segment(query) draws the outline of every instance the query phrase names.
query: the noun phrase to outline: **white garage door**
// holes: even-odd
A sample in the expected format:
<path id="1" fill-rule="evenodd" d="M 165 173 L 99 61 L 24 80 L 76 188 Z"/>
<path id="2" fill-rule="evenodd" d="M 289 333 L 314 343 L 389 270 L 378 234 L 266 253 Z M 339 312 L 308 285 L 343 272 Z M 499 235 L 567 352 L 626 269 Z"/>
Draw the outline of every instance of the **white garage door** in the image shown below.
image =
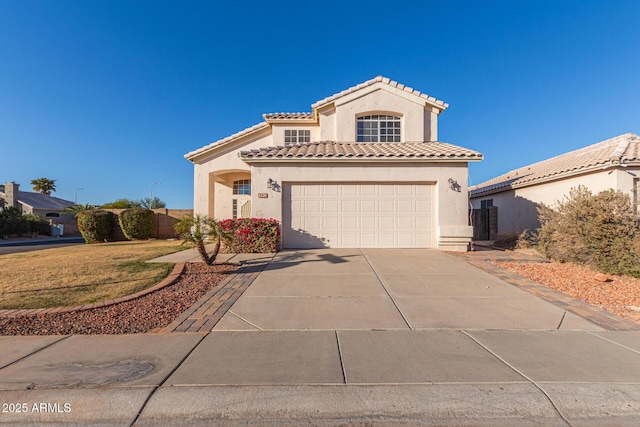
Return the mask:
<path id="1" fill-rule="evenodd" d="M 377 183 L 355 184 L 301 184 L 285 184 L 283 190 L 283 247 L 288 248 L 318 248 L 322 247 L 343 248 L 427 248 L 435 246 L 434 219 L 434 186 L 426 184 L 387 184 Z"/>

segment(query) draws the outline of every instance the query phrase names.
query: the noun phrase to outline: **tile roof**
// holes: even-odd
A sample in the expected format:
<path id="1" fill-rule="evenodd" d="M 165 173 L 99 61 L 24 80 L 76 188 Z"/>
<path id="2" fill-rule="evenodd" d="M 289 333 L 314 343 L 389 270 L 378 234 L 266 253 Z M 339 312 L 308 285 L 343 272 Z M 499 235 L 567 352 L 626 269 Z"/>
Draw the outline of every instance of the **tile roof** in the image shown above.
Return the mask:
<path id="1" fill-rule="evenodd" d="M 443 101 L 437 99 L 412 88 L 399 83 L 382 76 L 377 76 L 377 77 L 323 99 L 311 105 L 313 109 L 315 109 L 327 104 L 349 94 L 378 83 L 383 83 L 395 88 L 399 89 L 424 99 L 435 105 L 439 106 L 442 110 L 446 109 L 449 105 Z"/>
<path id="2" fill-rule="evenodd" d="M 285 120 L 313 120 L 315 115 L 311 112 L 282 112 L 280 113 L 271 113 L 263 114 L 263 118 L 268 121 Z"/>
<path id="3" fill-rule="evenodd" d="M 486 193 L 504 191 L 514 188 L 523 187 L 536 184 L 542 181 L 562 178 L 593 170 L 597 170 L 609 166 L 631 163 L 640 164 L 640 137 L 632 133 L 628 133 L 598 143 L 527 166 L 517 169 L 470 188 L 471 197 L 478 196 Z"/>
<path id="4" fill-rule="evenodd" d="M 55 197 L 33 192 L 18 191 L 17 200 L 21 203 L 30 206 L 35 209 L 61 210 L 74 204 L 73 202 Z"/>
<path id="5" fill-rule="evenodd" d="M 330 141 L 301 143 L 288 146 L 266 147 L 266 148 L 241 151 L 238 155 L 244 160 L 263 160 L 276 159 L 280 160 L 321 159 L 402 159 L 413 160 L 420 159 L 438 161 L 447 160 L 478 161 L 482 159 L 482 154 L 478 152 L 446 143 L 438 142 L 406 143 L 342 143 Z"/>
<path id="6" fill-rule="evenodd" d="M 219 146 L 225 143 L 229 142 L 238 138 L 260 130 L 269 127 L 268 123 L 262 122 L 241 131 L 219 140 L 211 143 L 207 145 L 196 150 L 190 152 L 184 155 L 184 158 L 188 159 L 192 159 L 194 157 L 207 151 L 215 146 Z"/>

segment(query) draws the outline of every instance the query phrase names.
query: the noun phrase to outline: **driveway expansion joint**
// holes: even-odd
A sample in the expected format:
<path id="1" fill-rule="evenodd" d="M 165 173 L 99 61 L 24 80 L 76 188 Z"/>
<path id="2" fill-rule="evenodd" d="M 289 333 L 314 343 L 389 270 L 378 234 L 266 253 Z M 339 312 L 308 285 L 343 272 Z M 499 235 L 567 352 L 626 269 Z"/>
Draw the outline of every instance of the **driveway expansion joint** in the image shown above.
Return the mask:
<path id="1" fill-rule="evenodd" d="M 492 350 L 470 334 L 463 330 L 459 331 L 465 335 L 488 352 L 494 357 L 506 366 L 512 370 L 525 379 L 535 387 L 545 396 L 561 419 L 570 427 L 573 425 L 568 421 L 568 417 L 562 412 L 558 406 L 553 400 L 549 394 L 542 386 L 512 365 L 505 360 Z"/>
<path id="2" fill-rule="evenodd" d="M 413 326 L 412 326 L 394 298 L 389 291 L 378 271 L 362 249 L 359 249 L 359 251 L 373 272 L 380 284 L 383 288 L 405 323 L 410 330 L 414 330 Z"/>

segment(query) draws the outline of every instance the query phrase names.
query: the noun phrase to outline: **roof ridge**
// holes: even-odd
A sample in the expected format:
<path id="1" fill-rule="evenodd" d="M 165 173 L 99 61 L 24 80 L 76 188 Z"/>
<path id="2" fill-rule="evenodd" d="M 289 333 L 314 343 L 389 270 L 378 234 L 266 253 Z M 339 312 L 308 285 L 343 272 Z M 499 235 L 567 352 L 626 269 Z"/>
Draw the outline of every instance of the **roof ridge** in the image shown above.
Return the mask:
<path id="1" fill-rule="evenodd" d="M 450 105 L 429 95 L 421 92 L 411 87 L 407 86 L 383 76 L 379 75 L 378 76 L 356 85 L 348 88 L 342 91 L 322 99 L 312 104 L 312 109 L 315 109 L 322 105 L 329 103 L 341 97 L 377 83 L 383 83 L 426 100 L 439 106 L 444 110 Z"/>

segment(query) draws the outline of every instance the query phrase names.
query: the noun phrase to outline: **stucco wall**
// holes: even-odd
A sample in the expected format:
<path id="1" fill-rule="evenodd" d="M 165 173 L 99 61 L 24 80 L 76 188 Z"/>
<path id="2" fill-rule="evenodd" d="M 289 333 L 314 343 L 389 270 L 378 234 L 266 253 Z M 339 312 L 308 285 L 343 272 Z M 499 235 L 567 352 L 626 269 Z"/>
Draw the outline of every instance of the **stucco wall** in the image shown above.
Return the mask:
<path id="1" fill-rule="evenodd" d="M 288 164 L 276 164 L 256 162 L 252 164 L 252 216 L 257 217 L 272 218 L 282 221 L 283 213 L 282 188 L 285 183 L 324 182 L 387 182 L 410 183 L 435 183 L 436 226 L 438 245 L 442 247 L 441 235 L 448 234 L 447 238 L 463 238 L 450 248 L 454 250 L 465 250 L 468 231 L 467 165 L 463 163 L 445 164 L 394 163 L 380 164 L 345 162 L 342 165 L 300 162 Z M 276 189 L 268 189 L 267 184 L 269 178 L 277 183 Z M 455 190 L 450 188 L 449 178 L 458 186 L 454 185 Z M 267 194 L 268 198 L 260 198 L 259 193 Z M 437 230 L 446 230 L 441 233 Z"/>
<path id="2" fill-rule="evenodd" d="M 474 198 L 471 201 L 473 208 L 480 208 L 482 200 L 493 199 L 493 206 L 498 206 L 498 230 L 499 234 L 511 232 L 520 232 L 526 229 L 535 229 L 539 227 L 537 208 L 540 204 L 553 205 L 564 197 L 569 195 L 571 189 L 583 184 L 595 194 L 604 190 L 613 189 L 622 191 L 633 199 L 633 173 L 640 178 L 640 171 L 636 170 L 617 169 L 611 169 L 565 179 L 480 197 Z"/>
<path id="3" fill-rule="evenodd" d="M 336 142 L 355 142 L 356 130 L 356 117 L 365 114 L 389 114 L 401 116 L 401 142 L 425 142 L 424 136 L 425 126 L 424 122 L 425 118 L 424 106 L 383 90 L 378 90 L 364 96 L 336 105 L 335 121 L 336 129 Z"/>
<path id="4" fill-rule="evenodd" d="M 256 149 L 274 145 L 270 129 L 269 129 L 239 140 L 226 146 L 222 147 L 211 154 L 194 159 L 194 212 L 197 214 L 207 215 L 212 217 L 216 217 L 216 203 L 212 195 L 217 191 L 214 173 L 241 172 L 250 172 L 250 167 L 238 157 L 238 152 L 245 150 Z M 229 205 L 232 202 L 228 200 Z"/>
<path id="5" fill-rule="evenodd" d="M 292 123 L 288 123 L 286 124 L 273 124 L 272 129 L 272 141 L 273 141 L 271 145 L 278 146 L 284 145 L 285 137 L 285 130 L 310 130 L 310 138 L 311 142 L 320 141 L 320 126 L 316 124 L 302 123 L 298 124 Z"/>

